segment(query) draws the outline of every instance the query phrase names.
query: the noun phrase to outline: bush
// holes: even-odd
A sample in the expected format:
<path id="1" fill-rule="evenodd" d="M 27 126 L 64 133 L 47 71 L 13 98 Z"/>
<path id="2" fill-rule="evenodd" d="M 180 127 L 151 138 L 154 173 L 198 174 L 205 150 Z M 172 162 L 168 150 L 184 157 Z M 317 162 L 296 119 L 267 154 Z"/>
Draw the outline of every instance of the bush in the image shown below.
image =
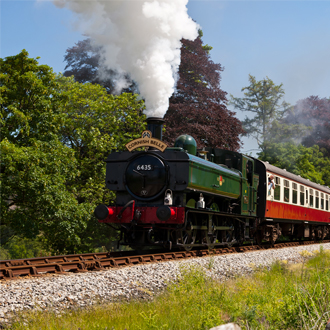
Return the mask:
<path id="1" fill-rule="evenodd" d="M 14 236 L 11 240 L 1 247 L 0 252 L 0 260 L 13 259 L 18 259 L 38 257 L 44 256 L 48 256 L 51 254 L 44 249 L 40 238 L 34 239 L 22 238 L 18 236 Z"/>

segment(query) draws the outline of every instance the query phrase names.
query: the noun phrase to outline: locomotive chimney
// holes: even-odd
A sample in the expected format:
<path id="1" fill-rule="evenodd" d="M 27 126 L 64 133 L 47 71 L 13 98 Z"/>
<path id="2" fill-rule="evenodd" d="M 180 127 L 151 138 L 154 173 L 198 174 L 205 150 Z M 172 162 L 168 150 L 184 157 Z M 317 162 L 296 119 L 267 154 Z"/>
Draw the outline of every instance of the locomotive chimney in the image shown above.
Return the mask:
<path id="1" fill-rule="evenodd" d="M 165 121 L 164 119 L 157 117 L 151 117 L 147 118 L 147 129 L 151 131 L 152 133 L 152 137 L 162 140 L 162 131 L 163 125 Z"/>

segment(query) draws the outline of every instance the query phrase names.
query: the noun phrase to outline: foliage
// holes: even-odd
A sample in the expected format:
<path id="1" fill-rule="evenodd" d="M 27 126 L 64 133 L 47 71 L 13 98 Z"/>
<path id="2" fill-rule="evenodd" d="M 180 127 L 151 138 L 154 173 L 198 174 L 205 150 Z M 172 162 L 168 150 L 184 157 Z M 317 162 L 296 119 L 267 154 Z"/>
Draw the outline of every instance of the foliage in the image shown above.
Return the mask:
<path id="1" fill-rule="evenodd" d="M 297 145 L 291 142 L 287 142 L 283 143 L 266 143 L 265 151 L 260 152 L 258 155 L 260 160 L 267 161 L 273 165 L 286 170 L 292 173 L 314 182 L 330 186 L 330 159 L 324 156 L 317 145 L 309 148 L 305 147 L 301 144 Z"/>
<path id="2" fill-rule="evenodd" d="M 63 97 L 58 92 L 58 84 L 55 78 L 55 74 L 49 66 L 45 65 L 39 65 L 36 59 L 28 58 L 27 50 L 23 50 L 20 54 L 2 59 L 0 59 L 1 70 L 0 77 L 1 128 L 1 140 L 7 140 L 21 146 L 27 146 L 31 145 L 30 140 L 37 138 L 43 141 L 53 141 L 63 119 L 62 109 L 60 107 Z"/>
<path id="3" fill-rule="evenodd" d="M 314 182 L 330 186 L 330 128 L 329 124 L 330 114 L 330 100 L 312 96 L 298 102 L 282 119 L 272 121 L 270 130 L 268 131 L 267 138 L 261 146 L 263 151 L 259 153 L 259 158 L 281 168 L 284 168 L 293 173 L 301 176 Z"/>
<path id="4" fill-rule="evenodd" d="M 67 95 L 68 100 L 65 106 L 67 116 L 62 126 L 60 131 L 62 142 L 72 150 L 74 151 L 76 161 L 78 162 L 77 168 L 80 174 L 78 178 L 70 182 L 70 189 L 73 189 L 79 202 L 99 203 L 105 200 L 104 194 L 108 194 L 107 199 L 110 198 L 108 190 L 104 186 L 105 170 L 104 161 L 112 149 L 119 150 L 125 149 L 125 144 L 131 140 L 139 137 L 145 126 L 145 116 L 141 113 L 144 107 L 143 102 L 137 100 L 137 95 L 133 95 L 128 93 L 124 93 L 118 96 L 108 95 L 103 87 L 99 85 L 89 83 L 83 84 L 75 82 L 72 78 L 59 77 L 63 94 Z"/>
<path id="5" fill-rule="evenodd" d="M 177 83 L 177 89 L 170 99 L 170 106 L 165 116 L 166 130 L 164 136 L 164 140 L 171 145 L 178 136 L 182 134 L 189 134 L 195 138 L 198 145 L 201 146 L 218 147 L 233 150 L 238 150 L 241 144 L 238 136 L 243 132 L 240 121 L 235 117 L 235 113 L 229 111 L 226 106 L 227 101 L 225 92 L 220 89 L 220 72 L 223 70 L 220 64 L 215 64 L 210 58 L 209 52 L 211 47 L 207 45 L 203 47 L 200 33 L 200 36 L 193 41 L 183 39 L 181 50 L 181 63 L 179 69 L 179 79 Z"/>
<path id="6" fill-rule="evenodd" d="M 138 100 L 136 95 L 126 93 L 116 96 L 107 94 L 106 90 L 100 85 L 88 83 L 83 84 L 75 82 L 72 78 L 59 77 L 62 93 L 66 95 L 68 100 L 65 106 L 67 116 L 60 132 L 63 143 L 73 151 L 79 176 L 68 182 L 68 189 L 73 192 L 78 202 L 89 206 L 91 212 L 100 203 L 108 203 L 110 199 L 114 199 L 114 194 L 105 188 L 105 159 L 112 150 L 123 150 L 129 141 L 140 136 L 145 127 L 145 117 L 142 113 L 144 103 Z M 97 245 L 105 245 L 110 248 L 111 242 L 106 243 L 106 237 L 111 235 L 111 230 L 97 222 L 94 217 L 88 221 L 84 234 L 80 235 L 81 241 L 80 249 L 86 250 L 90 244 Z"/>
<path id="7" fill-rule="evenodd" d="M 70 251 L 81 243 L 79 235 L 85 228 L 86 222 L 89 217 L 89 211 L 86 205 L 79 205 L 73 193 L 67 190 L 66 183 L 74 179 L 77 174 L 76 169 L 76 164 L 72 150 L 57 141 L 48 142 L 30 139 L 27 147 L 15 145 L 6 139 L 1 142 L 1 150 L 3 166 L 1 176 L 2 185 L 1 194 L 1 211 L 2 225 L 10 226 L 16 233 L 32 239 L 43 232 L 50 248 Z"/>
<path id="8" fill-rule="evenodd" d="M 236 109 L 246 112 L 253 112 L 255 117 L 251 118 L 246 117 L 242 124 L 245 131 L 246 135 L 252 135 L 257 141 L 259 146 L 262 147 L 262 143 L 265 142 L 268 132 L 270 132 L 272 121 L 281 119 L 286 112 L 290 109 L 290 105 L 284 101 L 281 104 L 280 101 L 285 94 L 282 85 L 284 84 L 275 85 L 273 81 L 267 77 L 263 80 L 257 81 L 255 77 L 249 74 L 249 79 L 250 85 L 241 89 L 243 90 L 245 96 L 242 98 L 236 98 L 231 95 L 231 104 L 233 104 Z"/>
<path id="9" fill-rule="evenodd" d="M 330 312 L 329 308 L 330 276 L 330 252 L 321 248 L 314 258 L 301 265 L 290 266 L 286 263 L 279 261 L 273 264 L 270 269 L 260 268 L 251 277 L 244 276 L 221 283 L 209 276 L 210 272 L 193 266 L 181 269 L 181 275 L 175 283 L 170 284 L 165 292 L 156 297 L 151 301 L 136 301 L 117 303 L 103 304 L 83 310 L 73 310 L 62 314 L 60 318 L 53 313 L 42 311 L 22 314 L 21 319 L 14 324 L 11 329 L 71 329 L 73 324 L 81 329 L 125 329 L 129 330 L 140 329 L 208 329 L 222 323 L 235 322 L 239 324 L 242 329 L 285 329 L 289 330 L 298 329 L 310 330 L 324 328 Z"/>
<path id="10" fill-rule="evenodd" d="M 7 260 L 11 259 L 11 255 L 10 253 L 4 246 L 0 245 L 0 260 Z"/>
<path id="11" fill-rule="evenodd" d="M 67 63 L 65 67 L 64 76 L 67 77 L 74 76 L 75 81 L 82 83 L 88 82 L 102 85 L 107 91 L 109 93 L 122 92 L 117 90 L 115 82 L 118 78 L 118 74 L 114 69 L 109 69 L 103 65 L 103 50 L 101 46 L 94 45 L 91 39 L 89 38 L 78 42 L 72 47 L 67 49 L 63 60 Z M 126 92 L 130 92 L 137 88 L 134 83 L 127 74 L 124 77 L 124 85 L 127 86 L 124 90 Z"/>
<path id="12" fill-rule="evenodd" d="M 289 142 L 296 145 L 300 144 L 302 140 L 302 137 L 308 135 L 312 131 L 312 127 L 301 124 L 296 124 L 290 123 L 292 124 L 285 123 L 285 117 L 281 120 L 273 120 L 271 124 L 271 128 L 267 131 L 264 142 L 261 145 L 261 149 L 266 153 L 269 143 L 282 143 Z M 290 113 L 293 111 L 289 111 Z"/>
<path id="13" fill-rule="evenodd" d="M 2 70 L 0 78 L 1 98 L 1 233 L 5 233 L 5 237 L 1 237 L 1 242 L 5 242 L 15 235 L 34 238 L 41 234 L 43 242 L 53 253 L 76 252 L 86 252 L 92 250 L 94 245 L 103 246 L 108 241 L 110 247 L 109 236 L 114 233 L 104 225 L 98 224 L 92 213 L 97 203 L 107 203 L 111 197 L 104 184 L 105 170 L 105 159 L 112 149 L 122 149 L 127 142 L 140 134 L 144 127 L 144 118 L 142 114 L 143 102 L 137 100 L 136 95 L 124 94 L 117 96 L 110 95 L 99 85 L 87 83 L 83 84 L 74 82 L 73 79 L 55 75 L 50 67 L 38 64 L 37 59 L 28 58 L 28 54 L 24 49 L 20 54 L 0 60 Z"/>
<path id="14" fill-rule="evenodd" d="M 51 256 L 50 252 L 46 251 L 42 241 L 39 236 L 35 239 L 31 239 L 15 236 L 5 245 L 1 246 L 0 251 L 0 260 L 15 259 L 31 258 L 45 256 Z"/>
<path id="15" fill-rule="evenodd" d="M 83 230 L 86 219 L 89 215 L 83 206 L 79 206 L 73 194 L 66 190 L 66 182 L 76 177 L 74 153 L 59 141 L 58 134 L 62 123 L 65 116 L 61 107 L 64 98 L 58 91 L 58 85 L 56 77 L 51 68 L 45 65 L 39 65 L 36 59 L 30 59 L 24 49 L 20 54 L 1 60 L 1 66 L 2 70 L 0 83 L 1 89 L 1 124 L 2 128 L 1 147 L 1 226 L 10 227 L 16 233 L 33 239 L 43 230 L 51 247 L 70 247 L 80 244 L 79 230 Z"/>

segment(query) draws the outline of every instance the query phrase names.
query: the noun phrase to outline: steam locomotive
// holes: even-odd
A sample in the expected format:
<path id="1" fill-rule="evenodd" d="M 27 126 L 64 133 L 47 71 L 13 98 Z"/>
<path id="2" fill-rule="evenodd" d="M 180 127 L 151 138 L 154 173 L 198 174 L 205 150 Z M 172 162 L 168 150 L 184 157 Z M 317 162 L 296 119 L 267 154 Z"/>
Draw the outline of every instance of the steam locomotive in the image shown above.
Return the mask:
<path id="1" fill-rule="evenodd" d="M 121 232 L 120 243 L 138 249 L 148 246 L 161 246 L 167 248 L 181 248 L 187 251 L 194 247 L 207 247 L 211 249 L 217 246 L 229 246 L 253 240 L 259 244 L 264 240 L 274 244 L 281 235 L 299 239 L 323 239 L 330 236 L 330 189 L 305 179 L 252 157 L 231 151 L 214 148 L 197 149 L 196 141 L 190 135 L 181 135 L 176 139 L 174 147 L 168 147 L 162 141 L 162 130 L 163 120 L 159 118 L 148 118 L 148 130 L 143 132 L 141 138 L 126 144 L 128 151 L 111 152 L 106 161 L 106 188 L 116 192 L 116 201 L 109 205 L 98 205 L 94 213 L 99 222 L 115 226 Z"/>

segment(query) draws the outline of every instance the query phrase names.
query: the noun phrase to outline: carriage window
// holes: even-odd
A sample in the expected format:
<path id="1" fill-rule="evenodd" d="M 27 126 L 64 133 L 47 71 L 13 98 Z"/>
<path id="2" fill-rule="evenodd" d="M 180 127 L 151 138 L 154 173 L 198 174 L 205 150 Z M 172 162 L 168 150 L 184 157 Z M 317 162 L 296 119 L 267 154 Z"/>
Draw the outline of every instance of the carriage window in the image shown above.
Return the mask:
<path id="1" fill-rule="evenodd" d="M 321 193 L 321 209 L 324 210 L 324 193 Z"/>
<path id="2" fill-rule="evenodd" d="M 329 197 L 330 196 L 326 195 L 326 211 L 330 210 L 329 209 Z"/>
<path id="3" fill-rule="evenodd" d="M 312 189 L 309 189 L 310 195 L 309 202 L 309 206 L 312 207 L 313 207 L 314 204 L 313 203 L 314 200 L 313 191 Z"/>
<path id="4" fill-rule="evenodd" d="M 292 185 L 292 203 L 297 204 L 297 198 L 298 194 L 297 189 L 297 184 L 293 182 Z"/>
<path id="5" fill-rule="evenodd" d="M 275 183 L 274 198 L 276 200 L 280 200 L 280 193 L 281 189 L 280 184 L 280 179 L 279 177 L 275 177 Z"/>
<path id="6" fill-rule="evenodd" d="M 305 199 L 304 194 L 304 189 L 305 191 L 304 186 L 300 186 L 300 205 L 304 205 L 304 197 Z"/>
<path id="7" fill-rule="evenodd" d="M 285 202 L 289 202 L 290 190 L 290 185 L 288 180 L 284 180 L 284 200 Z"/>

